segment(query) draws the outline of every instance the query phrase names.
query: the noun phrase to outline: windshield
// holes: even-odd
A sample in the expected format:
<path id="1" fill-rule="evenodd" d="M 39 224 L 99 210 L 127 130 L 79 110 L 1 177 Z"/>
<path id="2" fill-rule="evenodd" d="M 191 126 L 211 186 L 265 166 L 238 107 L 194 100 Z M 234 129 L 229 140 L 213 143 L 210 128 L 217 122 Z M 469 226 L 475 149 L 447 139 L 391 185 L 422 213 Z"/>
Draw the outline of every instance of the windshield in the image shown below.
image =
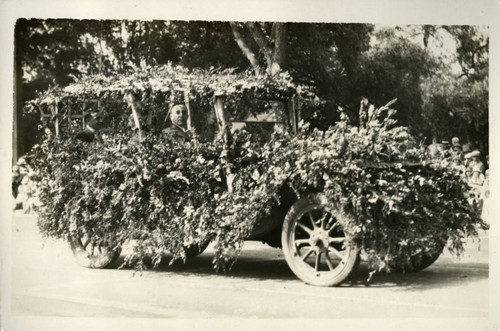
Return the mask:
<path id="1" fill-rule="evenodd" d="M 269 140 L 270 136 L 274 130 L 275 125 L 284 126 L 287 124 L 286 108 L 283 101 L 255 100 L 251 103 L 235 105 L 232 109 L 228 109 L 229 117 L 228 121 L 231 125 L 231 129 L 233 132 L 239 130 L 245 130 L 253 134 L 260 141 L 264 142 Z"/>

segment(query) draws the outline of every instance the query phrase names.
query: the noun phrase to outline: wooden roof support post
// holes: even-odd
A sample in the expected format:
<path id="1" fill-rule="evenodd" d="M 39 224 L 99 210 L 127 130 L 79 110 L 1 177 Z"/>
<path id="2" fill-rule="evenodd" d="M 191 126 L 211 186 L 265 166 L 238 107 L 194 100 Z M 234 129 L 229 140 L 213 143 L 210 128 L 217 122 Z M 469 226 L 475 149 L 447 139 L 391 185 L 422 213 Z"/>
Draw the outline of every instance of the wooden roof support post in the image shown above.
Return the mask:
<path id="1" fill-rule="evenodd" d="M 86 106 L 86 102 L 83 102 L 83 104 L 81 106 L 82 125 L 82 129 L 85 129 L 86 125 L 85 114 L 86 116 L 85 112 Z"/>
<path id="2" fill-rule="evenodd" d="M 142 132 L 141 125 L 138 113 L 135 106 L 135 101 L 134 96 L 130 93 L 128 93 L 126 97 L 126 100 L 128 104 L 131 108 L 133 118 L 136 126 L 138 130 L 139 140 L 140 141 L 142 142 L 143 138 L 142 137 Z"/>
<path id="3" fill-rule="evenodd" d="M 192 121 L 192 115 L 193 117 L 192 111 L 190 106 L 189 91 L 186 89 L 185 88 L 183 92 L 184 94 L 184 102 L 187 108 L 188 113 L 187 128 L 189 130 L 191 130 L 193 124 Z"/>
<path id="4" fill-rule="evenodd" d="M 222 97 L 220 96 L 215 96 L 214 107 L 215 112 L 219 126 L 219 132 L 223 140 L 223 149 L 221 157 L 223 163 L 225 168 L 226 178 L 229 193 L 232 192 L 232 183 L 234 179 L 234 175 L 232 172 L 231 165 L 228 157 L 229 155 L 229 127 L 228 127 L 225 115 Z"/>
<path id="5" fill-rule="evenodd" d="M 297 95 L 296 100 L 295 109 L 296 107 L 297 121 L 297 131 L 298 129 L 299 123 L 301 122 L 302 118 L 302 108 L 300 95 Z"/>
<path id="6" fill-rule="evenodd" d="M 71 107 L 70 107 L 66 105 L 65 109 L 67 109 L 67 110 L 66 114 L 68 123 L 68 127 L 71 131 L 72 127 L 72 118 Z"/>
<path id="7" fill-rule="evenodd" d="M 298 125 L 298 121 L 296 109 L 296 95 L 294 94 L 291 98 L 287 99 L 287 105 L 286 105 L 288 110 L 290 121 L 290 125 L 292 128 L 294 134 L 298 133 L 297 132 Z"/>
<path id="8" fill-rule="evenodd" d="M 55 118 L 54 124 L 55 128 L 55 132 L 56 136 L 59 136 L 59 124 L 58 107 L 58 101 L 56 100 L 55 102 L 54 100 L 53 111 Z"/>

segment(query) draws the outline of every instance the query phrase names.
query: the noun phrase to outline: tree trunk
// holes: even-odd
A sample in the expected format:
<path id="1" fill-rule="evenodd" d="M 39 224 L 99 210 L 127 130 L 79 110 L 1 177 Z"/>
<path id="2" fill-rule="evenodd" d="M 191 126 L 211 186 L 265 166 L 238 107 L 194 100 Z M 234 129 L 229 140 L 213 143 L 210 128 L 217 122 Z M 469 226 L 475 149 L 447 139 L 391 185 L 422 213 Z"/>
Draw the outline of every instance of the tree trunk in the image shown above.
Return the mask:
<path id="1" fill-rule="evenodd" d="M 275 38 L 275 44 L 272 62 L 270 67 L 268 63 L 268 69 L 271 74 L 278 72 L 282 69 L 284 69 L 286 65 L 285 60 L 286 62 L 286 56 L 287 36 L 286 25 L 285 23 L 275 22 L 273 25 L 274 34 Z"/>
<path id="2" fill-rule="evenodd" d="M 241 28 L 239 24 L 234 22 L 230 22 L 234 37 L 238 45 L 255 70 L 257 74 L 261 74 L 261 68 L 265 66 L 267 74 L 275 74 L 281 71 L 286 65 L 285 60 L 286 62 L 287 42 L 286 23 L 278 22 L 273 23 L 271 36 L 270 39 L 273 40 L 274 45 L 272 45 L 268 42 L 268 38 L 259 24 L 252 22 L 246 22 L 245 25 L 248 29 L 252 38 L 259 47 L 259 50 L 264 54 L 265 60 L 265 65 L 260 65 L 255 55 L 255 52 L 251 50 L 249 46 L 246 42 L 242 34 Z"/>
<path id="3" fill-rule="evenodd" d="M 241 33 L 240 32 L 240 28 L 237 23 L 232 22 L 228 23 L 230 24 L 235 40 L 245 56 L 249 61 L 254 69 L 256 74 L 259 75 L 261 74 L 261 69 L 259 64 L 254 53 L 249 47 L 245 41 Z"/>
<path id="4" fill-rule="evenodd" d="M 266 61 L 269 65 L 273 60 L 272 56 L 273 56 L 271 47 L 270 46 L 267 41 L 267 39 L 262 29 L 253 22 L 247 22 L 246 25 L 249 29 L 251 33 L 253 38 L 256 42 L 260 49 L 264 54 L 266 59 Z"/>

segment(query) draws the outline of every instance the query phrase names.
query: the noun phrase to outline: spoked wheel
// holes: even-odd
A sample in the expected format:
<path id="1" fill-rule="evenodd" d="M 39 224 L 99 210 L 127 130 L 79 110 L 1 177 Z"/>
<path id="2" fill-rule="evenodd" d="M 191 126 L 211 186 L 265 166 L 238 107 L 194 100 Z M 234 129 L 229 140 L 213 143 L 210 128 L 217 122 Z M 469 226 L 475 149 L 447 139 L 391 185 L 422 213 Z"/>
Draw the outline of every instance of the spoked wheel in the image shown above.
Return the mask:
<path id="1" fill-rule="evenodd" d="M 120 249 L 114 249 L 114 245 L 101 243 L 97 244 L 95 240 L 93 240 L 87 236 L 82 236 L 80 237 L 69 237 L 68 240 L 76 261 L 79 265 L 88 268 L 98 269 L 107 267 L 108 266 L 117 260 L 120 254 Z"/>
<path id="2" fill-rule="evenodd" d="M 282 244 L 284 255 L 289 266 L 296 276 L 308 284 L 319 286 L 333 286 L 338 285 L 348 278 L 359 263 L 359 250 L 355 244 L 351 242 L 344 232 L 342 226 L 339 222 L 340 212 L 327 204 L 325 196 L 320 194 L 314 194 L 299 200 L 292 206 L 285 218 L 282 231 Z"/>

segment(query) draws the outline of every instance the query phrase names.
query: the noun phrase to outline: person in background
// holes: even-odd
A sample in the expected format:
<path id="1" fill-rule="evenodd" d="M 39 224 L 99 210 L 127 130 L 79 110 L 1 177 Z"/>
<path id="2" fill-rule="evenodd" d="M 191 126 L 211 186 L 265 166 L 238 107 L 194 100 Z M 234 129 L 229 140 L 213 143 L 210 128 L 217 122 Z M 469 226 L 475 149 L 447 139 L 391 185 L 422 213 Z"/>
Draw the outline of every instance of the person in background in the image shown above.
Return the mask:
<path id="1" fill-rule="evenodd" d="M 439 144 L 437 144 L 437 139 L 434 137 L 432 141 L 432 144 L 427 147 L 429 157 L 434 159 L 435 158 L 440 154 L 439 149 Z"/>
<path id="2" fill-rule="evenodd" d="M 177 104 L 172 107 L 170 111 L 170 115 L 171 125 L 167 128 L 162 131 L 168 137 L 175 141 L 180 142 L 187 142 L 191 139 L 191 135 L 187 131 L 188 110 L 186 106 L 181 104 Z"/>
<path id="3" fill-rule="evenodd" d="M 463 175 L 464 175 L 466 181 L 468 182 L 472 174 L 472 169 L 470 165 L 471 163 L 471 153 L 469 152 L 464 155 L 463 171 Z"/>
<path id="4" fill-rule="evenodd" d="M 459 138 L 455 137 L 452 140 L 452 145 L 450 149 L 449 148 L 449 152 L 453 166 L 457 168 L 461 168 L 463 164 L 463 155 L 462 148 L 459 141 Z"/>
<path id="5" fill-rule="evenodd" d="M 85 128 L 76 134 L 75 138 L 86 142 L 92 142 L 95 138 L 96 133 L 97 133 L 100 128 L 100 115 L 98 112 L 96 115 L 92 116 L 91 120 L 86 124 Z"/>
<path id="6" fill-rule="evenodd" d="M 146 130 L 147 132 L 148 128 L 147 117 L 139 113 L 138 114 L 138 118 L 140 122 L 141 128 L 142 130 Z M 134 119 L 134 117 L 131 113 L 128 118 L 128 127 L 134 132 L 139 130 Z"/>
<path id="7" fill-rule="evenodd" d="M 137 115 L 139 123 L 137 124 L 133 114 L 128 115 L 128 121 L 127 126 L 131 129 L 133 134 L 128 143 L 138 143 L 138 144 L 142 143 L 145 133 L 150 131 L 152 124 L 152 116 L 149 112 L 146 114 L 137 111 Z M 138 124 L 140 125 L 140 129 L 139 129 Z"/>
<path id="8" fill-rule="evenodd" d="M 489 194 L 490 196 L 489 187 L 489 170 L 485 170 L 485 177 L 481 190 L 481 205 L 482 209 L 481 213 L 481 217 L 485 222 L 489 224 L 489 219 L 488 221 L 489 213 Z"/>
<path id="9" fill-rule="evenodd" d="M 466 153 L 468 153 L 472 152 L 472 147 L 470 143 L 466 143 L 462 145 L 462 152 L 465 156 Z"/>
<path id="10" fill-rule="evenodd" d="M 476 201 L 480 201 L 481 191 L 484 180 L 485 180 L 484 171 L 485 170 L 484 165 L 479 159 L 481 155 L 478 150 L 474 150 L 471 154 L 470 152 L 471 160 L 469 166 L 471 170 L 471 174 L 468 181 L 469 185 L 473 188 L 476 197 Z"/>
<path id="11" fill-rule="evenodd" d="M 13 209 L 14 210 L 22 207 L 22 203 L 24 198 L 21 196 L 22 186 L 22 181 L 26 176 L 28 172 L 26 165 L 26 161 L 24 157 L 20 157 L 16 164 L 13 166 L 12 173 L 12 195 L 14 200 Z"/>
<path id="12" fill-rule="evenodd" d="M 458 159 L 462 159 L 463 155 L 462 147 L 460 143 L 460 141 L 458 137 L 454 137 L 451 141 L 452 141 L 452 145 L 449 151 L 453 159 L 460 158 Z"/>
<path id="13" fill-rule="evenodd" d="M 450 143 L 447 141 L 442 141 L 439 150 L 442 156 L 445 157 L 445 158 L 450 156 L 449 149 L 450 151 Z"/>
<path id="14" fill-rule="evenodd" d="M 19 208 L 23 209 L 24 213 L 31 213 L 38 204 L 35 194 L 35 184 L 33 180 L 35 173 L 31 168 L 28 161 L 22 156 L 18 161 L 16 165 L 13 169 L 16 172 L 13 172 L 13 183 L 17 182 L 16 192 L 13 192 L 13 210 L 19 209 Z"/>

